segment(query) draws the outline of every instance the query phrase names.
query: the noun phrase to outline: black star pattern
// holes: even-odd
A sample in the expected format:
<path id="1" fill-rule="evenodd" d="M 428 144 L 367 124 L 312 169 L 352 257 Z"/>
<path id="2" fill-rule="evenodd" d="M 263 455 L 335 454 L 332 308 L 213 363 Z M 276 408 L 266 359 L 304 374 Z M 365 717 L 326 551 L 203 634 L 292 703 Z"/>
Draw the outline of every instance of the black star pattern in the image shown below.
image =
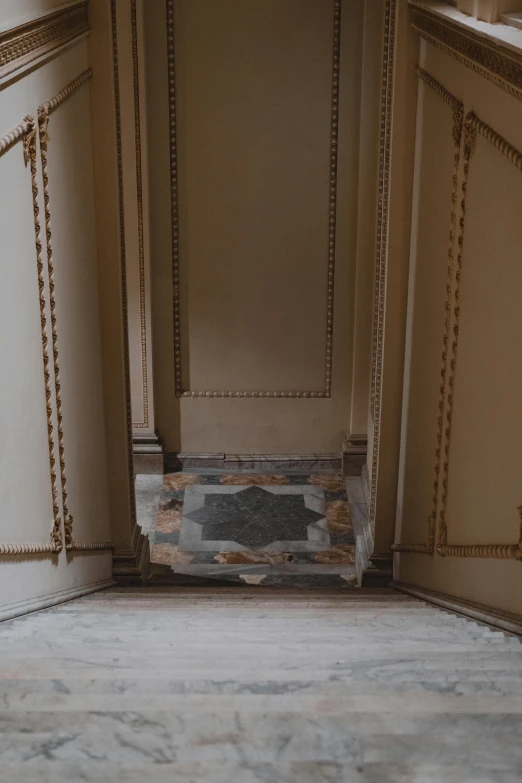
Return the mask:
<path id="1" fill-rule="evenodd" d="M 307 526 L 324 518 L 324 515 L 305 507 L 303 495 L 275 494 L 254 485 L 233 494 L 209 494 L 205 496 L 205 506 L 185 516 L 202 526 L 202 540 L 211 541 L 234 541 L 248 548 L 261 548 L 275 541 L 304 541 L 308 539 Z"/>

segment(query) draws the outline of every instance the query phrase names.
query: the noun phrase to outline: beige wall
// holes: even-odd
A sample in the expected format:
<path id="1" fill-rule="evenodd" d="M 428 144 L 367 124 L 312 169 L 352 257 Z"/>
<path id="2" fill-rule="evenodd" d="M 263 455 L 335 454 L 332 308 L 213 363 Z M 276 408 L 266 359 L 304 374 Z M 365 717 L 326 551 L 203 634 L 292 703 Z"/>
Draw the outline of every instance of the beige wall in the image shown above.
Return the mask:
<path id="1" fill-rule="evenodd" d="M 0 388 L 0 405 L 3 412 L 0 490 L 2 514 L 0 540 L 6 552 L 10 543 L 30 551 L 32 543 L 49 543 L 54 514 L 47 425 L 52 427 L 58 508 L 63 539 L 64 500 L 61 468 L 66 476 L 66 503 L 73 518 L 72 536 L 76 544 L 88 545 L 109 543 L 111 537 L 108 502 L 98 298 L 97 252 L 91 128 L 90 87 L 87 82 L 56 108 L 49 120 L 48 165 L 48 205 L 52 239 L 45 240 L 45 211 L 41 156 L 36 155 L 42 270 L 44 289 L 50 401 L 49 420 L 47 415 L 38 282 L 37 254 L 30 169 L 24 162 L 23 143 L 17 143 L 0 157 L 0 183 L 2 206 L 0 231 L 5 278 L 1 291 L 2 349 L 3 381 Z M 68 552 L 0 555 L 0 616 L 7 616 L 94 586 L 111 576 L 111 549 Z M 28 115 L 36 116 L 39 105 L 53 98 L 89 66 L 87 45 L 84 39 L 41 66 L 4 81 L 0 88 L 1 137 Z M 51 312 L 47 254 L 52 249 L 55 306 Z M 59 389 L 55 383 L 57 366 L 53 360 L 53 348 L 58 351 Z M 51 330 L 54 320 L 56 343 L 53 347 Z"/>
<path id="2" fill-rule="evenodd" d="M 175 3 L 175 41 L 179 222 L 181 387 L 184 392 L 226 391 L 230 397 L 175 397 L 171 241 L 168 169 L 165 13 L 155 8 L 146 19 L 151 194 L 154 356 L 158 428 L 168 450 L 204 452 L 279 453 L 338 452 L 350 423 L 357 221 L 359 121 L 363 17 L 364 2 L 342 4 L 341 62 L 333 360 L 331 397 L 307 399 L 237 398 L 230 393 L 325 392 L 326 351 L 333 33 L 334 3 L 314 0 L 262 4 L 227 0 L 226 14 L 213 3 Z"/>
<path id="3" fill-rule="evenodd" d="M 522 413 L 520 404 L 522 319 L 520 301 L 522 286 L 520 205 L 522 201 L 522 156 L 514 163 L 501 153 L 498 147 L 479 134 L 469 165 L 467 188 L 463 193 L 464 149 L 462 145 L 456 183 L 452 181 L 454 148 L 452 110 L 432 88 L 419 80 L 419 90 L 407 348 L 397 538 L 401 545 L 428 543 L 428 519 L 436 502 L 437 534 L 442 530 L 441 518 L 446 520 L 448 546 L 481 547 L 482 558 L 470 557 L 474 550 L 449 551 L 445 556 L 403 552 L 396 555 L 397 575 L 401 581 L 518 614 L 522 612 L 522 562 L 496 559 L 485 545 L 516 545 L 521 534 L 518 507 L 522 502 Z M 522 101 L 427 42 L 422 42 L 419 64 L 464 105 L 464 113 L 471 111 L 517 149 L 522 152 Z M 442 399 L 440 394 L 449 246 L 454 259 L 449 308 L 447 379 Z M 449 241 L 453 193 L 455 193 L 455 239 Z M 463 243 L 461 275 L 457 277 L 459 236 Z M 441 458 L 437 454 L 437 431 L 441 428 Z M 442 428 L 438 422 L 440 399 L 443 404 Z M 458 341 L 453 337 L 457 317 Z M 465 217 L 463 233 L 458 221 Z M 439 461 L 440 479 L 435 485 Z"/>

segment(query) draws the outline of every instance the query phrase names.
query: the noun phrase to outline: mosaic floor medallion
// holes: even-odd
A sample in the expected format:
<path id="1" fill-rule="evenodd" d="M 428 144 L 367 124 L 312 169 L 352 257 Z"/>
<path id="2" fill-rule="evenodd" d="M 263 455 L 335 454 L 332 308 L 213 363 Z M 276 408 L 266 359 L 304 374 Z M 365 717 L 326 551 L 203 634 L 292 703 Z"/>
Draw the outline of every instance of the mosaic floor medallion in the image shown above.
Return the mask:
<path id="1" fill-rule="evenodd" d="M 177 473 L 165 475 L 153 539 L 151 562 L 159 566 L 169 566 L 173 574 L 255 584 L 281 584 L 299 586 L 355 586 L 355 542 L 343 475 L 336 474 L 293 475 L 243 474 L 203 474 Z"/>

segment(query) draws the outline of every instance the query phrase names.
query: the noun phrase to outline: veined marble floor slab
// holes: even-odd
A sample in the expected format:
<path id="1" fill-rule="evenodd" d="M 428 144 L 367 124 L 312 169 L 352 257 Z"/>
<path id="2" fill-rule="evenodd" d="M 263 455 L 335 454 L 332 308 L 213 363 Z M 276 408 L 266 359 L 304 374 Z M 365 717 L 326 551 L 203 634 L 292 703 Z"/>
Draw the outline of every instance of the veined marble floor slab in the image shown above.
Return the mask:
<path id="1" fill-rule="evenodd" d="M 260 588 L 223 587 L 219 590 L 178 588 L 111 589 L 0 625 L 0 783 L 140 783 L 144 781 L 200 783 L 516 783 L 522 779 L 522 648 L 521 641 L 403 595 L 381 590 L 285 591 Z"/>
<path id="2" fill-rule="evenodd" d="M 184 472 L 164 475 L 155 527 L 152 536 L 151 565 L 165 577 L 170 572 L 179 581 L 184 576 L 251 584 L 311 587 L 357 587 L 355 560 L 355 537 L 344 477 L 338 473 L 298 474 Z"/>

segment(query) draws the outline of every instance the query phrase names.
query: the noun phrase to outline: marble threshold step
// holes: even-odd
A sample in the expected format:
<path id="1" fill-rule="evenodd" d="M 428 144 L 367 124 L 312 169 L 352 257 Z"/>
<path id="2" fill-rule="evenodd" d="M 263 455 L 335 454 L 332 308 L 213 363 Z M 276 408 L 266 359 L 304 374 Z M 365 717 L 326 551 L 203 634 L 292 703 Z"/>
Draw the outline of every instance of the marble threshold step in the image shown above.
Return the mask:
<path id="1" fill-rule="evenodd" d="M 305 591 L 242 586 L 218 588 L 150 587 L 139 590 L 112 590 L 0 625 L 0 780 L 46 783 L 57 780 L 136 783 L 145 779 L 197 783 L 381 783 L 518 783 L 522 776 L 522 644 L 515 638 L 411 598 L 388 592 L 356 590 Z"/>

